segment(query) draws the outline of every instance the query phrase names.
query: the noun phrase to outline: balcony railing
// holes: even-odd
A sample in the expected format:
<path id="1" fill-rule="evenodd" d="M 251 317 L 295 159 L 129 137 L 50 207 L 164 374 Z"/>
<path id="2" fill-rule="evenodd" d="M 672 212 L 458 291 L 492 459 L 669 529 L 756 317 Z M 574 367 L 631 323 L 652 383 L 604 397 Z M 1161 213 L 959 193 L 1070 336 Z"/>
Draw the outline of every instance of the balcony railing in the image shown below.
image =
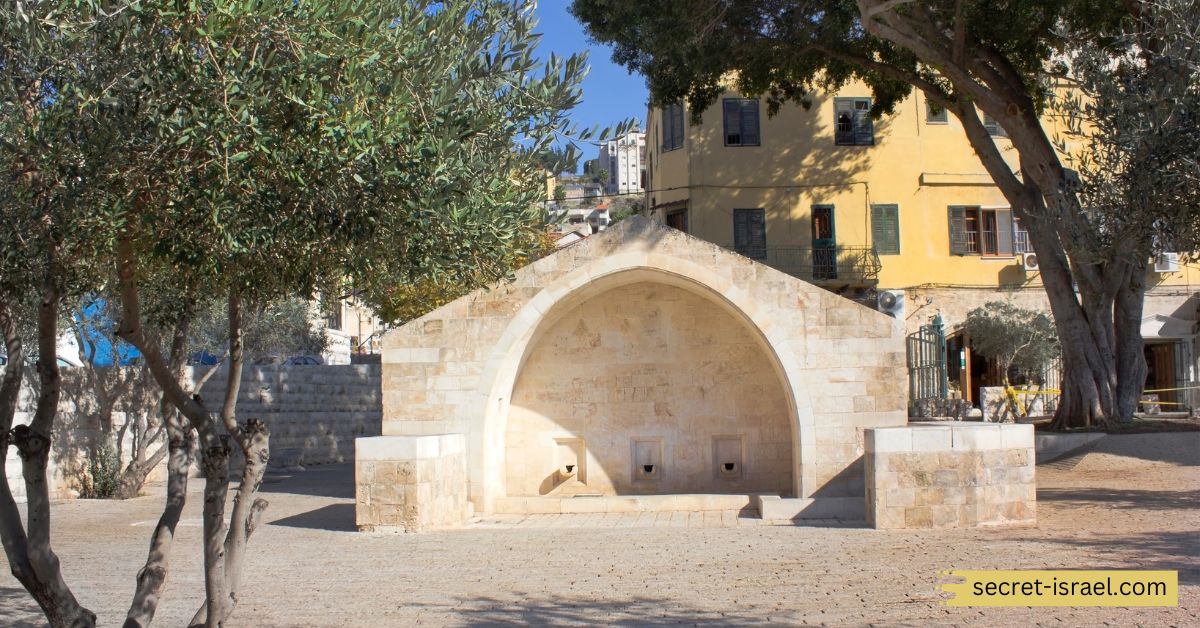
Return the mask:
<path id="1" fill-rule="evenodd" d="M 876 282 L 881 268 L 880 258 L 872 246 L 807 247 L 784 245 L 776 245 L 761 247 L 737 247 L 727 245 L 723 247 L 731 250 L 801 279 L 815 283 L 836 282 L 855 284 L 872 284 Z"/>

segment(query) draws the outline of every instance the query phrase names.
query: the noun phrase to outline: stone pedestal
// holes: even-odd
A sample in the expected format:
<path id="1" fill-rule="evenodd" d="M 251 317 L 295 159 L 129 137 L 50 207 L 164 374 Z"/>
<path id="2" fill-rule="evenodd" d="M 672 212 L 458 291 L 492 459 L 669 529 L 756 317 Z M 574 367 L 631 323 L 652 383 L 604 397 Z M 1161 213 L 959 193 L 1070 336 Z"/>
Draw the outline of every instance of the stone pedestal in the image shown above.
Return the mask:
<path id="1" fill-rule="evenodd" d="M 867 520 L 870 525 L 882 529 L 917 529 L 1012 525 L 1032 525 L 1036 523 L 1036 500 L 1034 434 L 1033 426 L 1013 424 L 942 423 L 935 425 L 921 425 L 868 429 L 865 438 Z"/>
<path id="2" fill-rule="evenodd" d="M 383 531 L 414 532 L 461 527 L 468 517 L 465 437 L 461 434 L 419 436 L 387 436 L 356 439 L 355 473 L 356 487 L 356 525 L 360 531 Z"/>

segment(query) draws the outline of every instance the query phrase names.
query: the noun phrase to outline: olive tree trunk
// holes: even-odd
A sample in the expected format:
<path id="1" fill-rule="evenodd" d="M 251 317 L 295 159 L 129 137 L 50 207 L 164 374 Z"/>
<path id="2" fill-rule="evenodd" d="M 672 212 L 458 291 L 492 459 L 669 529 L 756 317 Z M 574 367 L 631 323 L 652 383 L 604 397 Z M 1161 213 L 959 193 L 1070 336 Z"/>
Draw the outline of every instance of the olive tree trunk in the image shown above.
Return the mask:
<path id="1" fill-rule="evenodd" d="M 21 457 L 27 498 L 27 519 L 24 527 L 5 471 L 0 463 L 0 534 L 11 571 L 36 601 L 52 627 L 95 626 L 95 614 L 78 602 L 62 576 L 60 562 L 51 545 L 50 514 L 50 494 L 47 474 L 53 425 L 60 395 L 60 375 L 57 363 L 57 324 L 60 296 L 50 283 L 43 286 L 37 313 L 38 343 L 38 374 L 41 386 L 33 419 L 30 424 L 13 427 L 23 371 L 24 350 L 17 332 L 13 303 L 0 296 L 0 323 L 9 360 L 0 387 L 0 458 L 6 458 L 10 443 L 16 446 Z"/>
<path id="2" fill-rule="evenodd" d="M 146 363 L 168 402 L 179 411 L 198 435 L 205 478 L 203 519 L 205 597 L 193 623 L 217 627 L 229 617 L 235 604 L 246 544 L 267 504 L 265 500 L 255 498 L 269 459 L 269 432 L 261 421 L 249 420 L 244 427 L 237 424 L 236 409 L 243 364 L 242 339 L 242 303 L 236 289 L 230 288 L 228 303 L 230 346 L 226 389 L 219 418 L 210 413 L 198 395 L 190 395 L 173 374 L 154 339 L 142 326 L 135 254 L 131 241 L 123 237 L 118 240 L 118 273 L 122 306 L 122 319 L 118 335 L 138 348 L 145 357 Z M 224 523 L 230 476 L 230 441 L 238 445 L 246 459 L 229 528 Z M 152 615 L 155 600 L 147 596 L 142 600 L 143 612 Z M 162 578 L 166 577 L 165 560 L 155 564 L 162 569 Z"/>
<path id="3" fill-rule="evenodd" d="M 152 621 L 168 575 L 167 562 L 186 498 L 195 431 L 180 412 L 166 400 L 165 396 L 160 396 L 158 404 L 160 418 L 166 431 L 168 455 L 167 469 L 168 475 L 165 506 L 152 535 L 146 563 L 138 573 L 135 592 L 124 624 L 124 628 L 147 628 Z M 170 367 L 180 385 L 185 386 L 183 367 L 186 355 L 186 340 L 191 318 L 190 301 L 175 327 L 170 352 Z"/>

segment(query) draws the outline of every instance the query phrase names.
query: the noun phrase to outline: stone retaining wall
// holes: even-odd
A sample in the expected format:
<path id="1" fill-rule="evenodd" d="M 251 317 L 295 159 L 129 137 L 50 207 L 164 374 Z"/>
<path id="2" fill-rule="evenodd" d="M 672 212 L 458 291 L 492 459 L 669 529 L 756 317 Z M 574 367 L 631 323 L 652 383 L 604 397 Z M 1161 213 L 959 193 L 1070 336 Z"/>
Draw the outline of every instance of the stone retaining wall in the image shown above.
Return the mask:
<path id="1" fill-rule="evenodd" d="M 342 462 L 352 457 L 354 438 L 381 434 L 380 365 L 326 365 L 282 367 L 247 367 L 243 373 L 237 408 L 239 419 L 262 418 L 271 430 L 271 465 L 275 467 Z M 85 463 L 85 453 L 103 437 L 97 425 L 91 424 L 86 417 L 96 403 L 94 394 L 86 384 L 81 369 L 63 369 L 63 397 L 60 403 L 49 473 L 54 499 L 75 497 L 78 487 L 75 476 Z M 19 502 L 25 501 L 25 490 L 20 460 L 15 449 L 10 447 L 5 464 L 10 487 Z M 216 409 L 224 395 L 224 372 L 217 372 L 199 393 L 210 408 Z M 22 392 L 14 424 L 29 423 L 36 400 L 35 388 L 29 383 Z M 113 419 L 117 427 L 125 422 L 126 412 L 114 412 Z M 161 467 L 149 480 L 153 481 L 165 478 L 165 467 Z M 199 377 L 201 372 L 198 366 L 192 376 Z"/>
<path id="2" fill-rule="evenodd" d="M 271 465 L 278 467 L 346 462 L 353 456 L 354 438 L 376 436 L 381 433 L 380 365 L 325 365 L 321 366 L 257 367 L 246 369 L 242 378 L 237 407 L 239 419 L 263 418 L 271 432 Z M 206 383 L 200 394 L 210 407 L 217 407 L 224 395 L 224 372 L 219 372 Z"/>
<path id="3" fill-rule="evenodd" d="M 989 425 L 962 423 L 868 429 L 866 439 L 867 522 L 878 529 L 916 529 L 968 527 L 1002 525 L 1032 525 L 1036 523 L 1036 500 L 1034 434 L 1032 425 Z"/>

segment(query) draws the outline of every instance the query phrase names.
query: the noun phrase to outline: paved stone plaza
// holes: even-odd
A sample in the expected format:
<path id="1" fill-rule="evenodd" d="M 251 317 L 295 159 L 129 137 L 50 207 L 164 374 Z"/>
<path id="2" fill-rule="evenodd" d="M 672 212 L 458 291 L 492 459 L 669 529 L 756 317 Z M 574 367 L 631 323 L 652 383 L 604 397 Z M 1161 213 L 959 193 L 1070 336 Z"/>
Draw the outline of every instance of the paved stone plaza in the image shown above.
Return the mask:
<path id="1" fill-rule="evenodd" d="M 1108 437 L 1089 453 L 1038 467 L 1038 523 L 1036 528 L 881 531 L 857 527 L 802 527 L 767 525 L 729 513 L 685 517 L 679 514 L 497 516 L 474 522 L 468 529 L 412 535 L 354 533 L 353 479 L 351 466 L 318 467 L 290 476 L 270 476 L 262 489 L 272 504 L 252 546 L 244 593 L 233 626 L 339 626 L 615 624 L 635 625 L 728 624 L 928 625 L 933 624 L 1022 625 L 1200 625 L 1200 433 Z M 949 609 L 938 606 L 937 573 L 947 568 L 1108 568 L 1180 570 L 1180 607 L 1161 609 Z M 119 625 L 161 501 L 160 488 L 151 487 L 151 495 L 126 502 L 74 501 L 55 505 L 55 547 L 63 561 L 66 578 L 82 601 L 100 615 L 100 625 Z M 179 626 L 188 619 L 202 594 L 199 555 L 199 480 L 180 531 L 166 598 L 156 619 L 159 626 Z M 7 571 L 0 575 L 0 624 L 40 625 L 40 613 Z"/>

